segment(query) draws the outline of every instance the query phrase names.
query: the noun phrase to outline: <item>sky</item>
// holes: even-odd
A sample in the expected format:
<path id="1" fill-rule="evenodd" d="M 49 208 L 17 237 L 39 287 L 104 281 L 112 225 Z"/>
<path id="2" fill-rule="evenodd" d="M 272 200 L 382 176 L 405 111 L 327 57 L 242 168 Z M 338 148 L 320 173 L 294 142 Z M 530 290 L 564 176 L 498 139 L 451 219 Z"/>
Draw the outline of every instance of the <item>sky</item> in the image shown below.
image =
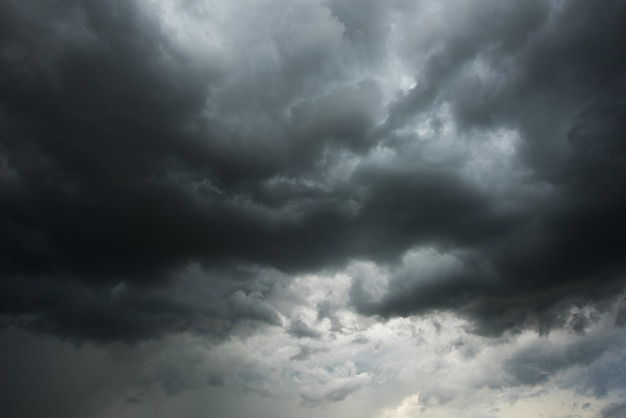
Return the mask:
<path id="1" fill-rule="evenodd" d="M 0 415 L 9 418 L 221 418 L 626 417 L 626 52 L 626 0 L 3 0 L 0 9 Z"/>

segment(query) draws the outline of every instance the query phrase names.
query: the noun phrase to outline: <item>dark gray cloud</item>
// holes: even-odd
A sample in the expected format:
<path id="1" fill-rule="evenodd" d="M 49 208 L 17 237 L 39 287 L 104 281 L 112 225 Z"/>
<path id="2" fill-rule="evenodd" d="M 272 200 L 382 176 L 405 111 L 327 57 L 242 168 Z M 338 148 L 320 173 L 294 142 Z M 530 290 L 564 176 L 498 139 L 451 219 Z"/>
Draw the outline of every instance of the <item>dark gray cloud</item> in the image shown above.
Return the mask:
<path id="1" fill-rule="evenodd" d="M 325 348 L 316 348 L 306 345 L 301 345 L 298 353 L 290 357 L 290 360 L 301 361 L 308 360 L 312 356 L 318 353 L 322 352 L 326 352 L 329 350 Z"/>
<path id="2" fill-rule="evenodd" d="M 18 326 L 35 331 L 55 334 L 79 342 L 84 338 L 107 343 L 116 341 L 135 342 L 139 340 L 157 338 L 173 333 L 190 331 L 220 339 L 234 332 L 247 332 L 246 328 L 254 329 L 264 325 L 282 326 L 282 322 L 277 311 L 264 299 L 277 279 L 272 273 L 260 279 L 235 279 L 242 274 L 236 271 L 204 271 L 200 269 L 192 269 L 179 279 L 177 285 L 145 287 L 122 282 L 112 286 L 94 286 L 75 281 L 63 281 L 39 278 L 35 279 L 13 278 L 6 279 L 0 301 L 5 313 L 10 315 L 6 320 L 6 325 Z M 245 326 L 236 331 L 238 324 Z M 263 277 L 262 272 L 254 273 Z"/>
<path id="3" fill-rule="evenodd" d="M 280 316 L 267 300 L 272 291 L 261 271 L 287 275 L 342 269 L 355 259 L 375 262 L 390 275 L 388 286 L 374 296 L 357 276 L 350 294 L 358 312 L 387 318 L 449 310 L 472 320 L 477 332 L 491 335 L 530 326 L 544 330 L 567 325 L 581 333 L 592 319 L 579 317 L 574 323 L 563 313 L 573 305 L 599 304 L 623 290 L 626 196 L 619 180 L 625 176 L 625 58 L 623 53 L 625 3 L 618 0 L 597 4 L 581 0 L 558 3 L 479 1 L 439 6 L 446 21 L 429 20 L 412 27 L 417 7 L 406 2 L 338 1 L 284 8 L 277 2 L 236 14 L 240 25 L 225 24 L 205 39 L 199 35 L 186 43 L 148 3 L 134 2 L 33 0 L 25 3 L 7 2 L 0 6 L 0 241 L 0 312 L 8 323 L 77 339 L 130 341 L 187 331 L 223 336 L 247 320 L 281 326 Z M 187 2 L 177 11 L 192 34 L 198 4 Z M 416 83 L 402 91 L 392 90 L 397 66 Z M 318 332 L 296 320 L 288 331 L 299 337 L 319 338 Z M 329 305 L 319 304 L 318 319 L 329 319 L 334 332 L 342 327 Z M 190 284 L 181 272 L 195 263 L 210 271 Z"/>
<path id="4" fill-rule="evenodd" d="M 101 393 L 113 378 L 113 371 L 99 353 L 93 353 L 86 349 L 80 350 L 69 350 L 58 342 L 52 342 L 43 338 L 12 330 L 8 330 L 0 334 L 0 363 L 4 372 L 0 384 L 3 413 L 10 417 L 23 418 L 37 416 L 61 417 L 65 416 L 72 417 L 84 416 L 90 412 L 84 401 L 91 398 L 94 393 Z M 63 385 L 59 384 L 57 378 L 63 375 Z"/>
<path id="5" fill-rule="evenodd" d="M 293 336 L 297 338 L 306 338 L 317 339 L 321 338 L 321 333 L 318 331 L 312 328 L 300 319 L 296 319 L 291 322 L 289 329 L 289 333 Z"/>
<path id="6" fill-rule="evenodd" d="M 608 351 L 617 351 L 621 343 L 623 336 L 618 334 L 608 336 L 589 338 L 561 346 L 553 344 L 548 345 L 539 343 L 521 350 L 507 360 L 504 367 L 519 383 L 527 385 L 537 385 L 551 378 L 558 372 L 571 367 L 584 366 L 587 374 L 594 374 L 591 370 L 602 371 L 595 381 L 593 377 L 583 382 L 576 382 L 575 384 L 581 385 L 590 390 L 597 396 L 606 395 L 609 385 L 618 388 L 621 382 L 614 382 L 606 363 L 598 367 L 587 367 L 597 361 Z"/>
<path id="7" fill-rule="evenodd" d="M 461 182 L 457 191 L 449 184 L 433 179 L 428 183 L 459 200 L 435 208 L 436 215 L 425 215 L 436 232 L 426 240 L 445 253 L 451 248 L 471 250 L 473 260 L 461 260 L 465 265 L 444 279 L 420 281 L 419 268 L 395 274 L 388 291 L 378 305 L 364 303 L 357 279 L 353 293 L 354 304 L 363 311 L 384 316 L 405 315 L 436 309 L 451 310 L 465 314 L 476 322 L 476 330 L 487 334 L 498 333 L 517 325 L 539 324 L 547 328 L 556 324 L 563 305 L 611 297 L 624 287 L 623 241 L 617 238 L 623 234 L 625 224 L 621 218 L 626 203 L 618 178 L 624 177 L 624 87 L 625 56 L 615 52 L 622 48 L 624 26 L 617 23 L 626 13 L 624 2 L 612 2 L 601 9 L 580 0 L 552 7 L 542 2 L 500 5 L 493 12 L 498 18 L 484 20 L 484 25 L 462 26 L 442 40 L 444 47 L 428 61 L 424 82 L 419 84 L 400 101 L 388 120 L 388 132 L 439 103 L 450 103 L 457 125 L 476 132 L 475 142 L 495 127 L 513 126 L 522 134 L 519 150 L 523 163 L 533 171 L 524 181 L 528 186 L 546 190 L 546 194 L 530 206 L 515 207 L 515 195 L 524 191 L 512 189 L 506 198 L 514 208 L 505 216 L 493 207 L 494 200 L 478 195 Z M 473 80 L 463 73 L 477 64 L 493 72 L 486 80 Z M 412 219 L 420 219 L 413 206 L 400 203 L 392 214 L 407 208 Z M 433 202 L 432 194 L 416 192 L 413 196 L 429 205 Z M 445 217 L 445 211 L 454 209 L 464 212 Z M 414 236 L 426 236 L 428 229 L 423 227 Z M 412 188 L 399 186 L 407 197 Z M 467 12 L 485 14 L 484 8 Z M 425 176 L 411 175 L 412 181 Z M 476 268 L 477 263 L 489 268 Z M 460 200 L 465 192 L 468 200 Z"/>
<path id="8" fill-rule="evenodd" d="M 601 412 L 601 418 L 621 418 L 626 417 L 626 401 L 621 403 L 612 403 L 603 408 Z"/>

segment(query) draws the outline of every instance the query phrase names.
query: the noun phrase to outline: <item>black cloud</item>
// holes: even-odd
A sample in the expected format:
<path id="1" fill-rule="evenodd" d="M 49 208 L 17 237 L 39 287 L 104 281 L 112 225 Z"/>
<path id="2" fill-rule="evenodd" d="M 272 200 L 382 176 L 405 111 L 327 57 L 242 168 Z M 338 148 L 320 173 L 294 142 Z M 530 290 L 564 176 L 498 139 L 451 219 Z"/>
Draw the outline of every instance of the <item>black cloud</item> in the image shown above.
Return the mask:
<path id="1" fill-rule="evenodd" d="M 557 324 L 563 305 L 601 301 L 623 290 L 626 198 L 620 180 L 626 174 L 624 53 L 624 2 L 615 0 L 599 5 L 579 0 L 552 6 L 541 1 L 492 3 L 484 1 L 450 12 L 450 22 L 424 50 L 413 46 L 423 41 L 406 36 L 398 50 L 414 68 L 417 86 L 384 102 L 384 85 L 370 76 L 354 76 L 354 68 L 379 70 L 391 54 L 386 50 L 393 8 L 410 8 L 398 1 L 386 8 L 370 1 L 362 9 L 351 2 L 329 1 L 326 32 L 338 38 L 313 38 L 290 49 L 287 38 L 272 40 L 276 61 L 228 69 L 228 63 L 199 61 L 169 34 L 164 23 L 137 2 L 71 1 L 7 3 L 0 6 L 0 236 L 1 312 L 14 323 L 62 335 L 106 341 L 148 338 L 182 330 L 226 334 L 233 322 L 252 319 L 280 326 L 280 317 L 264 300 L 269 293 L 256 292 L 257 272 L 272 269 L 288 274 L 337 269 L 356 259 L 373 261 L 389 269 L 392 276 L 387 293 L 376 301 L 365 300 L 357 277 L 351 294 L 360 313 L 387 317 L 450 309 L 475 321 L 477 331 L 490 334 L 538 322 L 547 327 Z M 516 160 L 526 173 L 510 189 L 494 194 L 473 184 L 461 169 L 468 153 L 433 159 L 429 154 L 432 144 L 408 132 L 412 123 L 444 106 L 449 109 L 451 121 L 430 121 L 435 135 L 446 136 L 444 123 L 452 123 L 469 138 L 468 150 L 482 145 L 491 133 L 508 129 L 519 134 Z M 459 265 L 423 282 L 402 262 L 402 255 L 422 246 L 455 256 Z M 223 272 L 219 281 L 210 274 L 182 296 L 180 272 L 192 263 Z M 471 78 L 471 65 L 486 66 L 495 76 Z M 129 293 L 117 300 L 109 292 L 123 282 Z M 208 304 L 192 296 L 199 289 L 211 289 Z M 304 327 L 294 327 L 293 335 L 314 337 Z M 239 278 L 241 266 L 252 266 L 251 273 Z"/>
<path id="2" fill-rule="evenodd" d="M 438 102 L 448 101 L 453 107 L 457 122 L 466 129 L 484 132 L 485 127 L 516 126 L 521 130 L 523 161 L 534 170 L 525 182 L 550 189 L 547 197 L 514 211 L 509 223 L 498 229 L 488 228 L 489 223 L 472 222 L 472 205 L 460 202 L 445 207 L 461 207 L 464 212 L 459 218 L 470 221 L 467 230 L 477 233 L 477 240 L 463 246 L 480 262 L 490 267 L 478 272 L 475 262 L 464 260 L 466 267 L 446 279 L 419 285 L 419 272 L 405 272 L 393 278 L 388 292 L 377 304 L 365 303 L 357 279 L 353 293 L 354 304 L 364 312 L 377 313 L 383 316 L 404 315 L 439 309 L 459 312 L 476 321 L 477 330 L 488 335 L 520 325 L 537 324 L 548 328 L 558 323 L 562 306 L 613 297 L 623 289 L 625 268 L 622 255 L 626 250 L 621 239 L 625 226 L 621 213 L 626 209 L 623 188 L 618 179 L 624 177 L 625 137 L 624 111 L 626 59 L 618 51 L 623 48 L 624 28 L 618 23 L 626 13 L 624 2 L 613 2 L 599 9 L 588 3 L 573 1 L 554 11 L 536 2 L 529 2 L 521 8 L 538 9 L 529 14 L 517 15 L 517 8 L 508 9 L 500 18 L 512 21 L 531 19 L 523 25 L 490 24 L 467 33 L 463 38 L 452 37 L 443 55 L 436 55 L 431 62 L 436 69 L 424 87 L 417 86 L 398 106 L 396 113 L 406 118 Z M 487 60 L 498 71 L 497 80 L 489 84 L 463 82 L 460 70 L 475 59 Z M 448 233 L 443 226 L 435 228 L 438 234 L 433 241 L 450 238 L 463 229 L 455 224 Z M 497 218 L 482 208 L 475 212 L 492 222 Z M 480 205 L 489 202 L 473 195 Z M 442 190 L 452 190 L 448 185 L 442 185 Z M 447 85 L 464 87 L 446 89 Z M 452 192 L 457 198 L 463 194 Z"/>

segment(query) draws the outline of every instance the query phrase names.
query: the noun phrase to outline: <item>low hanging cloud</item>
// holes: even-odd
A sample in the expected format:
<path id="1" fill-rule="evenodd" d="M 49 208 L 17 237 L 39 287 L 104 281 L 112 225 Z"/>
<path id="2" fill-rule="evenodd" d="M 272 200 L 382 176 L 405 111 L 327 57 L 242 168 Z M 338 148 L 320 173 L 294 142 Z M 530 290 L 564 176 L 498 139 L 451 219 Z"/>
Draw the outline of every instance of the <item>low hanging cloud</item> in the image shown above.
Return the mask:
<path id="1" fill-rule="evenodd" d="M 474 331 L 488 336 L 531 327 L 543 330 L 566 326 L 565 313 L 573 304 L 601 307 L 625 288 L 624 244 L 626 200 L 619 179 L 625 176 L 625 90 L 623 45 L 625 5 L 617 0 L 600 5 L 580 0 L 561 2 L 438 2 L 262 1 L 249 6 L 216 2 L 130 1 L 7 2 L 0 7 L 0 264 L 3 322 L 79 340 L 132 341 L 188 331 L 224 337 L 246 320 L 282 327 L 283 317 L 271 303 L 274 287 L 300 274 L 343 271 L 358 263 L 373 263 L 389 278 L 376 297 L 366 294 L 361 277 L 354 277 L 350 305 L 360 314 L 388 318 L 447 311 L 471 320 Z M 296 337 L 321 338 L 317 330 L 295 321 L 287 331 Z M 338 331 L 342 325 L 322 303 L 317 316 Z M 193 281 L 180 278 L 195 264 L 210 272 Z M 280 280 L 266 281 L 266 271 L 275 271 Z"/>

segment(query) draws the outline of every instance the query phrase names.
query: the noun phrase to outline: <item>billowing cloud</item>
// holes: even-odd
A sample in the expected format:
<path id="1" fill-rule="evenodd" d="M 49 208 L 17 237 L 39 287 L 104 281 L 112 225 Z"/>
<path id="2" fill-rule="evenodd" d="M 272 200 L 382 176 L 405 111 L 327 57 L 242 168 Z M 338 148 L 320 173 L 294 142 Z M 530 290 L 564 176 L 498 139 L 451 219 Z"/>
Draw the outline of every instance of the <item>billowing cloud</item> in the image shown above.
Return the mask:
<path id="1" fill-rule="evenodd" d="M 183 352 L 182 368 L 162 366 L 163 375 L 114 371 L 132 383 L 125 385 L 114 378 L 91 392 L 115 393 L 125 404 L 103 400 L 111 410 L 135 407 L 136 416 L 150 416 L 148 404 L 163 394 L 176 399 L 205 385 L 214 391 L 233 392 L 288 402 L 285 411 L 310 415 L 321 405 L 346 416 L 343 405 L 380 401 L 379 415 L 444 414 L 469 408 L 477 416 L 508 414 L 518 400 L 529 415 L 535 398 L 553 402 L 552 415 L 618 414 L 624 336 L 626 197 L 620 179 L 626 177 L 626 56 L 624 50 L 626 5 L 623 0 L 493 1 L 262 0 L 242 3 L 219 0 L 29 0 L 0 4 L 0 330 L 8 345 L 31 344 L 26 336 L 39 335 L 63 362 L 73 343 L 100 359 L 120 343 L 143 359 L 165 350 L 169 362 Z M 75 415 L 66 406 L 94 396 L 69 397 L 52 408 L 61 416 Z M 392 357 L 429 359 L 403 369 Z M 426 375 L 433 385 L 418 385 L 409 373 Z M 557 399 L 573 400 L 569 411 L 559 409 Z M 394 393 L 389 388 L 394 384 L 415 389 Z M 486 401 L 496 387 L 503 396 Z M 454 369 L 461 358 L 472 366 Z M 406 342 L 420 354 L 400 348 Z M 182 346 L 170 342 L 183 335 Z"/>
<path id="2" fill-rule="evenodd" d="M 3 272 L 27 295 L 32 287 L 21 281 L 49 282 L 70 288 L 75 281 L 88 288 L 122 282 L 140 286 L 164 286 L 191 262 L 224 268 L 245 264 L 292 273 L 340 267 L 357 258 L 392 265 L 415 248 L 426 247 L 447 254 L 466 254 L 463 266 L 429 282 L 426 294 L 409 276 L 419 274 L 420 267 L 396 277 L 383 302 L 375 309 L 361 311 L 386 316 L 449 308 L 477 320 L 480 332 L 497 333 L 577 299 L 601 300 L 623 287 L 620 215 L 625 206 L 615 179 L 622 177 L 623 59 L 618 55 L 624 5 L 614 1 L 602 9 L 577 0 L 558 5 L 541 2 L 422 5 L 339 2 L 304 2 L 281 8 L 278 2 L 260 2 L 260 13 L 223 4 L 152 2 L 61 2 L 55 7 L 34 0 L 30 5 L 4 4 L 2 98 Z M 17 302 L 7 311 L 11 315 L 41 314 L 40 306 Z M 422 26 L 412 26 L 409 16 L 433 17 Z M 398 300 L 393 293 L 397 287 L 415 289 Z M 414 81 L 394 85 L 389 77 Z M 243 310 L 238 292 L 232 299 Z M 278 324 L 268 311 L 265 321 Z M 431 291 L 439 296 L 421 301 Z"/>

